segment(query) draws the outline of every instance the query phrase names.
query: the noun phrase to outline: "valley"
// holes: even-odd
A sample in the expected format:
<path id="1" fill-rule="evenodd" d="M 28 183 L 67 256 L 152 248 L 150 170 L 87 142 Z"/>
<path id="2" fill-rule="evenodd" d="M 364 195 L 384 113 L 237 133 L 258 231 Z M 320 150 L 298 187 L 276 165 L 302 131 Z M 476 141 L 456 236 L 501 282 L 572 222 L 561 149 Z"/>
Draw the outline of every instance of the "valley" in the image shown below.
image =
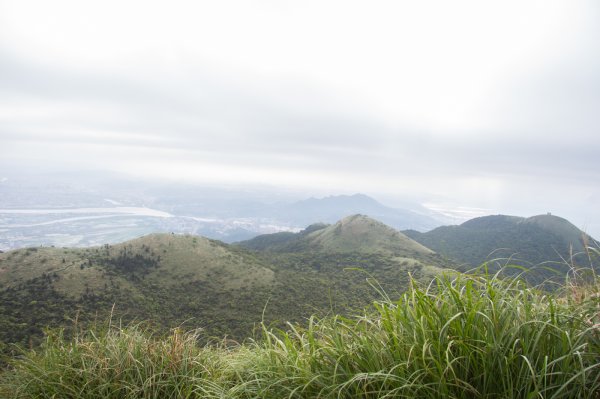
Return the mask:
<path id="1" fill-rule="evenodd" d="M 255 235 L 284 231 L 296 231 L 300 228 L 283 225 L 278 225 L 276 221 L 259 218 L 238 218 L 222 219 L 213 217 L 179 216 L 153 209 L 137 207 L 108 207 L 104 208 L 10 209 L 0 209 L 0 251 L 35 246 L 78 247 L 96 246 L 106 244 L 114 244 L 157 232 L 201 235 L 234 241 L 251 237 Z"/>
<path id="2" fill-rule="evenodd" d="M 404 204 L 403 208 L 389 207 L 364 194 L 342 195 L 306 199 L 296 194 L 281 194 L 259 189 L 228 189 L 187 185 L 162 185 L 146 181 L 132 181 L 113 176 L 95 176 L 60 178 L 54 175 L 41 177 L 17 175 L 0 183 L 0 251 L 36 246 L 85 247 L 115 244 L 154 233 L 170 233 L 198 235 L 230 243 L 249 239 L 259 235 L 280 232 L 298 232 L 314 222 L 333 223 L 350 214 L 367 214 L 397 229 L 412 229 L 427 231 L 449 220 L 443 215 L 412 202 Z"/>

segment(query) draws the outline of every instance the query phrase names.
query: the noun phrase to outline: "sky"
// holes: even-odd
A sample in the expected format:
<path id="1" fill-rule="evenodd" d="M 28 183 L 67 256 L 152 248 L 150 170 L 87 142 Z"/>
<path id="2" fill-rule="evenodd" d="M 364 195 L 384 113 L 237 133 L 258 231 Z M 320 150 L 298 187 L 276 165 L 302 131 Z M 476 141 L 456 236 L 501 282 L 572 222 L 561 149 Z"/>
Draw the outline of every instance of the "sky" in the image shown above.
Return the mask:
<path id="1" fill-rule="evenodd" d="M 479 209 L 483 212 L 528 215 L 550 212 L 564 216 L 580 227 L 600 237 L 600 2 L 571 0 L 435 1 L 130 1 L 0 0 L 0 166 L 0 179 L 22 164 L 42 170 L 100 170 L 147 178 L 207 184 L 260 184 L 324 194 L 360 192 L 389 199 L 410 197 L 436 209 Z"/>

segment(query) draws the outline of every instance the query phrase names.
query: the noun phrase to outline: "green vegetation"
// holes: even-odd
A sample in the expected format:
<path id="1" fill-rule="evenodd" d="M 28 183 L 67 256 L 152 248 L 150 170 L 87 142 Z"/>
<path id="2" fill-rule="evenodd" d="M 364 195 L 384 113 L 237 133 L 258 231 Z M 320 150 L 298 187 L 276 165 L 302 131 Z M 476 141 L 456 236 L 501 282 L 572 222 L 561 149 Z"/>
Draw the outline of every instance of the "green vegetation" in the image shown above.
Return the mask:
<path id="1" fill-rule="evenodd" d="M 395 299 L 408 287 L 408 272 L 418 279 L 426 281 L 445 270 L 443 259 L 405 237 L 388 227 L 365 217 L 346 218 L 341 229 L 312 226 L 304 234 L 319 233 L 319 248 L 312 240 L 304 249 L 291 252 L 254 251 L 201 237 L 164 234 L 154 234 L 120 244 L 81 249 L 29 248 L 0 254 L 0 343 L 34 347 L 42 341 L 44 327 L 64 328 L 64 335 L 71 338 L 75 333 L 73 319 L 81 329 L 112 316 L 126 323 L 143 320 L 151 320 L 153 330 L 162 334 L 179 325 L 187 329 L 201 329 L 203 342 L 208 342 L 213 336 L 241 341 L 254 336 L 261 322 L 271 326 L 283 326 L 287 321 L 300 322 L 314 314 L 320 317 L 333 313 L 347 315 L 360 311 L 376 298 L 366 279 L 376 278 Z M 1 352 L 12 354 L 10 345 L 5 345 Z M 264 236 L 266 241 L 271 242 L 271 236 Z"/>
<path id="2" fill-rule="evenodd" d="M 279 233 L 259 236 L 253 239 L 238 243 L 243 247 L 256 250 L 275 252 L 299 252 L 306 251 L 317 252 L 340 253 L 356 252 L 367 253 L 392 254 L 398 256 L 424 256 L 432 254 L 432 251 L 401 233 L 382 223 L 363 215 L 351 215 L 332 225 L 318 224 L 312 225 L 300 233 Z"/>
<path id="3" fill-rule="evenodd" d="M 380 397 L 467 398 L 600 398 L 600 281 L 591 269 L 586 277 L 573 265 L 564 264 L 563 288 L 550 293 L 529 287 L 522 281 L 486 275 L 462 275 L 452 269 L 456 265 L 391 228 L 358 214 L 331 225 L 314 225 L 299 233 L 267 235 L 234 246 L 195 236 L 152 235 L 118 245 L 84 249 L 30 248 L 0 254 L 0 349 L 4 370 L 0 376 L 0 397 L 17 398 L 281 398 L 376 398 Z M 539 218 L 524 224 L 527 235 L 531 226 L 566 226 L 561 220 Z M 499 220 L 473 220 L 470 229 L 483 229 Z M 98 327 L 99 320 L 118 320 L 120 324 Z M 599 256 L 597 249 L 586 251 L 590 263 Z M 504 217 L 500 221 L 509 227 L 515 220 Z"/>
<path id="4" fill-rule="evenodd" d="M 157 330 L 164 330 L 187 322 L 194 327 L 205 327 L 208 334 L 220 336 L 233 333 L 243 337 L 249 335 L 256 321 L 260 321 L 261 312 L 269 298 L 274 272 L 261 264 L 252 256 L 218 242 L 199 237 L 163 235 L 151 235 L 119 245 L 82 249 L 37 248 L 13 251 L 0 255 L 0 342 L 34 346 L 41 340 L 43 327 L 66 327 L 65 335 L 72 334 L 73 320 L 77 318 L 80 326 L 89 326 L 96 320 L 105 320 L 112 311 L 117 318 L 129 322 L 135 320 L 152 320 Z"/>
<path id="5" fill-rule="evenodd" d="M 598 398 L 600 394 L 600 281 L 596 277 L 587 285 L 570 284 L 562 293 L 547 294 L 528 287 L 516 280 L 503 280 L 495 276 L 438 277 L 428 286 L 412 280 L 407 291 L 398 300 L 382 299 L 361 316 L 350 318 L 340 317 L 310 318 L 304 326 L 289 324 L 285 330 L 273 330 L 263 327 L 262 338 L 240 345 L 224 341 L 213 345 L 199 346 L 197 332 L 184 334 L 178 328 L 165 337 L 154 336 L 139 327 L 114 327 L 79 333 L 73 340 L 66 340 L 58 333 L 51 333 L 40 349 L 27 351 L 0 376 L 0 396 L 10 398 L 346 398 Z"/>
<path id="6" fill-rule="evenodd" d="M 406 235 L 442 255 L 455 260 L 464 265 L 461 270 L 468 270 L 490 260 L 488 266 L 497 270 L 506 265 L 516 265 L 529 269 L 535 269 L 535 272 L 529 273 L 526 277 L 530 282 L 537 284 L 551 279 L 562 282 L 572 265 L 590 267 L 590 259 L 586 247 L 594 243 L 593 239 L 563 218 L 551 215 L 541 215 L 528 218 L 500 215 L 472 219 L 458 226 L 448 226 L 440 227 L 426 233 L 421 233 L 414 231 L 404 231 Z M 516 268 L 512 272 L 520 273 L 521 269 Z M 510 273 L 510 268 L 504 270 Z M 597 262 L 593 266 L 599 266 Z"/>

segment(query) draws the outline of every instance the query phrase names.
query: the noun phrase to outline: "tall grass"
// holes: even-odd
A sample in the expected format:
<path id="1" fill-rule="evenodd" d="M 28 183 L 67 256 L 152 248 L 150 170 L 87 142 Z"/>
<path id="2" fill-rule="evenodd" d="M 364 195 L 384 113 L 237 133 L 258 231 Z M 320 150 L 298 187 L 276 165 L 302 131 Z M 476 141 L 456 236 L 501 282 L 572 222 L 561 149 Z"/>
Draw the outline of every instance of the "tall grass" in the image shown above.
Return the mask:
<path id="1" fill-rule="evenodd" d="M 591 398 L 598 397 L 600 386 L 600 330 L 589 320 L 594 309 L 590 301 L 559 300 L 555 297 L 537 292 L 514 280 L 507 282 L 493 278 L 463 276 L 453 280 L 440 278 L 427 288 L 414 285 L 398 302 L 376 303 L 377 315 L 366 315 L 356 320 L 336 318 L 311 323 L 307 329 L 292 328 L 284 333 L 265 332 L 266 338 L 262 345 L 269 348 L 272 366 L 266 375 L 268 380 L 279 380 L 284 395 L 294 383 L 298 388 L 289 397 L 354 397 L 371 398 L 392 397 L 421 398 Z"/>
<path id="2" fill-rule="evenodd" d="M 0 388 L 0 397 L 33 398 L 195 398 L 218 392 L 219 386 L 214 384 L 219 380 L 218 370 L 223 368 L 220 364 L 226 358 L 208 348 L 199 348 L 196 344 L 198 335 L 194 332 L 183 333 L 176 329 L 170 336 L 162 339 L 154 337 L 138 325 L 124 328 L 111 327 L 98 332 L 91 331 L 80 335 L 71 340 L 65 340 L 60 333 L 50 334 L 40 350 L 26 353 L 24 357 L 13 362 L 13 370 L 7 372 Z"/>
<path id="3" fill-rule="evenodd" d="M 436 278 L 428 287 L 414 283 L 398 301 L 379 301 L 370 312 L 355 318 L 332 317 L 320 320 L 310 318 L 305 326 L 291 325 L 284 331 L 264 328 L 261 339 L 233 348 L 218 346 L 198 348 L 194 333 L 184 334 L 178 331 L 163 339 L 153 337 L 136 327 L 84 334 L 71 341 L 64 341 L 60 335 L 50 335 L 41 350 L 28 352 L 3 374 L 0 384 L 0 395 L 10 398 L 393 398 L 600 398 L 600 285 L 598 279 L 587 285 L 571 285 L 562 293 L 548 294 L 528 287 L 516 279 L 506 280 L 493 276 L 457 276 Z"/>

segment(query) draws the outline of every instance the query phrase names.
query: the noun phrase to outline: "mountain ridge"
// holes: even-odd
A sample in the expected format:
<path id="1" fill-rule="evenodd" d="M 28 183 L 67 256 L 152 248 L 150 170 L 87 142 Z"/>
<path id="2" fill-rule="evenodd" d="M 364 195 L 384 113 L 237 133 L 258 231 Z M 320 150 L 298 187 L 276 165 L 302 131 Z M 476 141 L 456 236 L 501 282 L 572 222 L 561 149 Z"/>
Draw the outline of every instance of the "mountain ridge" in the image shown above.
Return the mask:
<path id="1" fill-rule="evenodd" d="M 243 247 L 256 250 L 269 250 L 277 252 L 295 252 L 301 250 L 308 250 L 326 252 L 384 252 L 390 254 L 420 254 L 429 255 L 434 252 L 406 236 L 402 233 L 379 221 L 364 215 L 356 214 L 345 217 L 333 225 L 321 224 L 314 224 L 299 233 L 277 233 L 269 235 L 262 235 L 249 240 L 235 243 Z"/>
<path id="2" fill-rule="evenodd" d="M 506 215 L 493 215 L 475 218 L 455 226 L 442 226 L 425 233 L 410 230 L 404 231 L 406 235 L 437 252 L 462 263 L 467 267 L 476 267 L 489 260 L 495 260 L 498 264 L 509 263 L 529 267 L 540 265 L 551 267 L 561 274 L 568 273 L 571 262 L 589 267 L 589 259 L 586 254 L 586 247 L 595 240 L 564 218 L 549 214 L 531 216 L 530 218 Z M 548 273 L 541 273 L 545 277 L 552 277 Z"/>

